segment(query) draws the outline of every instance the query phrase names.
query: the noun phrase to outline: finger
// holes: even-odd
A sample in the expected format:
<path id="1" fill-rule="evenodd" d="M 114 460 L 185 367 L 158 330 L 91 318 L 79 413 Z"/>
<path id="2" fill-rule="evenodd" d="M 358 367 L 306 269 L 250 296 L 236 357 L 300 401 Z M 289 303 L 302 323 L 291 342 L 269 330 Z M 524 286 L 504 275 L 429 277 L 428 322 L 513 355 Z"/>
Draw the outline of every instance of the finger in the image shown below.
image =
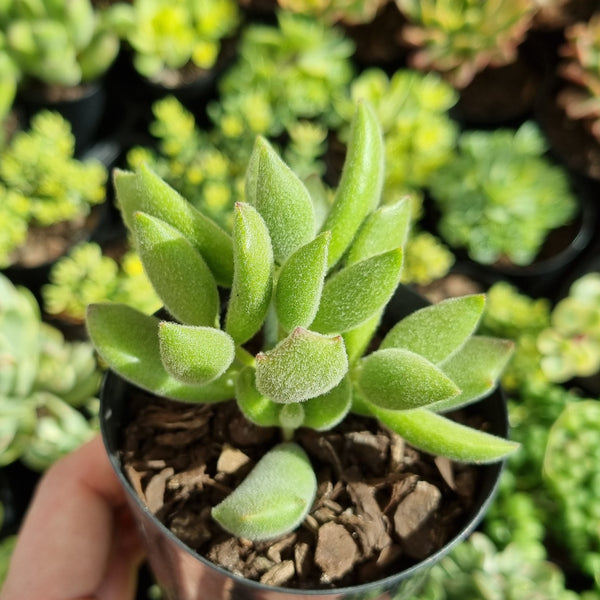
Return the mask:
<path id="1" fill-rule="evenodd" d="M 132 548 L 136 547 L 135 537 L 131 530 L 118 532 L 115 513 L 126 510 L 124 492 L 106 454 L 99 436 L 80 449 L 57 462 L 44 476 L 40 482 L 22 526 L 0 600 L 26 599 L 33 600 L 72 600 L 94 595 L 109 573 L 115 549 L 114 534 L 127 533 Z M 123 572 L 132 573 L 137 566 L 138 551 L 132 551 L 120 567 Z"/>

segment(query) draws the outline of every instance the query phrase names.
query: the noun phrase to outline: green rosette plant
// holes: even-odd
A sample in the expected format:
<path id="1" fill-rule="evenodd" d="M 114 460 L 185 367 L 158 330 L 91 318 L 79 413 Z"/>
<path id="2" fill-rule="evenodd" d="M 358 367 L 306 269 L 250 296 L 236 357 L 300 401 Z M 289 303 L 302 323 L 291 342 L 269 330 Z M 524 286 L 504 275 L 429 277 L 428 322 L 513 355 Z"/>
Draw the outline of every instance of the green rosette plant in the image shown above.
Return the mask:
<path id="1" fill-rule="evenodd" d="M 532 121 L 527 121 L 517 129 L 475 130 L 463 132 L 459 137 L 456 157 L 448 162 L 432 175 L 428 184 L 431 195 L 440 212 L 439 231 L 444 240 L 453 247 L 465 248 L 472 259 L 482 264 L 491 264 L 501 260 L 503 264 L 523 266 L 532 264 L 550 231 L 570 222 L 576 215 L 579 205 L 566 168 L 552 162 L 546 154 L 547 144 L 538 126 Z"/>
<path id="2" fill-rule="evenodd" d="M 96 80 L 106 73 L 116 58 L 120 45 L 118 36 L 111 28 L 109 14 L 113 10 L 96 8 L 90 0 L 70 0 L 66 2 L 56 2 L 52 0 L 6 0 L 0 16 L 0 24 L 5 33 L 7 51 L 23 76 L 46 84 L 70 87 Z"/>
<path id="3" fill-rule="evenodd" d="M 67 342 L 59 331 L 41 320 L 39 307 L 29 289 L 14 286 L 9 279 L 0 274 L 0 466 L 20 460 L 34 470 L 43 470 L 59 458 L 91 438 L 95 432 L 95 399 L 101 376 L 92 345 L 88 342 Z"/>
<path id="4" fill-rule="evenodd" d="M 308 189 L 262 137 L 257 138 L 246 175 L 246 202 L 236 203 L 230 237 L 144 166 L 135 172 L 118 171 L 115 178 L 118 202 L 148 276 L 172 319 L 145 315 L 128 306 L 108 303 L 93 304 L 88 307 L 87 324 L 90 338 L 109 367 L 134 384 L 153 393 L 184 402 L 201 403 L 235 399 L 243 415 L 255 425 L 280 428 L 281 442 L 266 452 L 240 486 L 211 510 L 216 521 L 234 536 L 256 540 L 269 539 L 291 531 L 302 522 L 315 497 L 317 483 L 312 464 L 294 436 L 301 426 L 325 432 L 352 412 L 375 418 L 418 448 L 461 461 L 494 462 L 516 450 L 513 442 L 458 423 L 440 413 L 469 404 L 491 392 L 512 350 L 511 342 L 473 334 L 484 308 L 484 296 L 476 295 L 453 299 L 418 310 L 391 327 L 373 351 L 370 346 L 386 305 L 399 285 L 402 265 L 402 245 L 408 224 L 408 202 L 379 206 L 384 174 L 383 142 L 377 119 L 367 103 L 357 105 L 342 176 L 331 206 L 321 224 Z M 221 307 L 219 287 L 229 288 L 228 301 Z"/>
<path id="5" fill-rule="evenodd" d="M 278 4 L 283 8 L 295 13 L 316 17 L 330 23 L 341 22 L 350 25 L 355 25 L 369 23 L 374 19 L 379 9 L 385 5 L 389 0 L 278 0 Z"/>

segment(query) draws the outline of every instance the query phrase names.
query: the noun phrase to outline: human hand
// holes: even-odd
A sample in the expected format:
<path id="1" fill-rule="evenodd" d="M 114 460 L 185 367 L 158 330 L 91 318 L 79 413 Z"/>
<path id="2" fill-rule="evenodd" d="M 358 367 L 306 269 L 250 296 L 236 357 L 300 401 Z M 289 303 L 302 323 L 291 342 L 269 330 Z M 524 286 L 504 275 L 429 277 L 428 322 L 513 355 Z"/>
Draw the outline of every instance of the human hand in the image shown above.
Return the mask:
<path id="1" fill-rule="evenodd" d="M 143 556 L 132 517 L 127 508 L 124 492 L 106 454 L 99 435 L 78 450 L 55 463 L 41 479 L 20 531 L 5 583 L 0 593 L 0 600 L 132 600 L 135 593 L 138 569 Z"/>

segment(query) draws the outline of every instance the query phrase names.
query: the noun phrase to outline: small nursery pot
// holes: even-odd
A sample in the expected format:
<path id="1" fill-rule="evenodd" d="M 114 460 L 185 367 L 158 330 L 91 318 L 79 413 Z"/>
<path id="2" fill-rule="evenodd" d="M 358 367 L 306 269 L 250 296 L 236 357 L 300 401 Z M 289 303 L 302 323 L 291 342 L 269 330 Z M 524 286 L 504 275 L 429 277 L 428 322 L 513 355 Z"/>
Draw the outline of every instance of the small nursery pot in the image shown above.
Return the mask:
<path id="1" fill-rule="evenodd" d="M 187 546 L 154 516 L 142 500 L 126 476 L 120 450 L 122 432 L 127 419 L 127 397 L 136 388 L 111 371 L 107 371 L 101 390 L 100 425 L 105 445 L 112 464 L 126 492 L 127 499 L 137 523 L 147 554 L 150 567 L 157 582 L 170 600 L 297 600 L 305 598 L 316 600 L 374 600 L 378 599 L 411 600 L 422 587 L 432 566 L 438 562 L 473 531 L 484 516 L 494 496 L 503 467 L 502 462 L 477 467 L 479 484 L 472 506 L 464 517 L 464 523 L 460 530 L 438 550 L 422 561 L 383 579 L 350 587 L 330 589 L 304 589 L 273 586 L 240 577 L 214 564 Z M 501 390 L 496 390 L 492 395 L 477 404 L 477 411 L 485 420 L 491 433 L 505 437 L 508 432 L 508 419 L 505 399 Z M 402 285 L 397 293 L 403 296 L 400 304 L 392 300 L 386 311 L 392 318 L 397 319 L 425 305 L 427 301 Z"/>

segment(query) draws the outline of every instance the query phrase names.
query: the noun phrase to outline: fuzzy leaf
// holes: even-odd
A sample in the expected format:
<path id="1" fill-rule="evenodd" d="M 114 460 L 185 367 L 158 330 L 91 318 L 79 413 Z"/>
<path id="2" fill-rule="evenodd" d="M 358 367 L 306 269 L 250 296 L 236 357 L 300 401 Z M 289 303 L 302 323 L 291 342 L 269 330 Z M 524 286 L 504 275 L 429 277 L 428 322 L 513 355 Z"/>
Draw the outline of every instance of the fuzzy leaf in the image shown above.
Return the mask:
<path id="1" fill-rule="evenodd" d="M 406 241 L 410 225 L 411 209 L 409 200 L 405 198 L 395 204 L 383 206 L 378 209 L 367 218 L 350 247 L 346 261 L 346 266 L 378 254 L 392 250 L 399 247 L 403 247 Z"/>
<path id="2" fill-rule="evenodd" d="M 171 322 L 161 322 L 159 326 L 159 345 L 162 361 L 167 371 L 178 380 L 191 385 L 205 384 L 221 376 L 229 367 L 233 361 L 235 354 L 235 346 L 231 337 L 221 330 L 208 327 L 193 327 Z"/>
<path id="3" fill-rule="evenodd" d="M 275 305 L 279 321 L 284 330 L 288 332 L 298 326 L 308 327 L 315 317 L 317 312 L 327 269 L 327 251 L 330 238 L 329 232 L 324 232 L 318 236 L 311 242 L 295 251 L 284 264 L 279 275 L 275 291 Z"/>
<path id="4" fill-rule="evenodd" d="M 318 431 L 325 431 L 330 429 L 342 421 L 348 413 L 351 407 L 352 401 L 352 392 L 350 383 L 348 377 L 344 377 L 338 385 L 327 393 L 317 397 L 309 399 L 301 404 L 304 410 L 304 417 L 303 426 L 311 428 Z"/>
<path id="5" fill-rule="evenodd" d="M 408 410 L 429 405 L 456 396 L 460 391 L 456 384 L 436 366 L 418 354 L 402 349 L 391 348 L 376 351 L 362 359 L 359 364 L 358 384 L 363 395 L 371 403 L 381 408 L 393 410 Z"/>
<path id="6" fill-rule="evenodd" d="M 256 209 L 246 203 L 238 202 L 235 208 L 233 230 L 234 256 L 234 278 L 226 318 L 226 330 L 238 344 L 242 344 L 251 338 L 260 328 L 267 313 L 271 297 L 273 255 L 268 231 L 265 223 Z"/>
<path id="7" fill-rule="evenodd" d="M 367 349 L 381 321 L 383 309 L 376 313 L 366 321 L 357 327 L 343 333 L 343 336 L 350 364 L 361 358 Z"/>
<path id="8" fill-rule="evenodd" d="M 419 409 L 404 412 L 385 410 L 373 406 L 372 411 L 379 421 L 401 436 L 414 447 L 434 455 L 441 455 L 457 461 L 472 463 L 489 463 L 498 461 L 518 450 L 519 444 L 491 434 L 460 424 L 426 409 Z"/>
<path id="9" fill-rule="evenodd" d="M 275 447 L 263 456 L 246 478 L 230 495 L 212 509 L 212 516 L 224 529 L 237 537 L 258 541 L 273 538 L 292 531 L 301 524 L 310 509 L 316 494 L 317 482 L 309 458 L 301 447 L 294 443 L 284 443 Z"/>
<path id="10" fill-rule="evenodd" d="M 348 363 L 342 336 L 328 337 L 299 327 L 293 331 L 273 349 L 264 353 L 259 353 L 256 357 L 256 386 L 261 393 L 276 402 L 284 404 L 303 401 L 326 393 L 337 386 L 347 372 Z"/>
<path id="11" fill-rule="evenodd" d="M 153 287 L 171 315 L 185 324 L 201 326 L 214 326 L 217 322 L 219 307 L 219 299 L 217 286 L 212 273 L 199 253 L 179 231 L 157 218 L 139 212 L 134 215 L 133 228 L 140 257 L 146 273 Z"/>
<path id="12" fill-rule="evenodd" d="M 322 293 L 320 307 L 310 329 L 327 334 L 342 333 L 357 327 L 377 313 L 387 304 L 399 282 L 402 264 L 402 252 L 400 248 L 383 254 L 377 255 L 343 269 L 336 273 L 326 280 Z"/>
<path id="13" fill-rule="evenodd" d="M 403 348 L 421 355 L 436 364 L 447 358 L 462 346 L 476 328 L 484 308 L 485 302 L 485 296 L 481 294 L 476 294 L 455 298 L 451 298 L 415 311 L 396 324 L 387 334 L 381 344 L 379 348 Z"/>
<path id="14" fill-rule="evenodd" d="M 166 370 L 161 360 L 158 335 L 159 319 L 153 316 L 146 315 L 126 305 L 114 303 L 102 303 L 88 305 L 86 322 L 89 337 L 99 354 L 112 370 L 139 387 L 165 397 L 186 402 L 216 402 L 234 398 L 233 373 L 228 372 L 213 382 L 203 386 L 190 386 L 172 377 Z"/>
<path id="15" fill-rule="evenodd" d="M 332 231 L 332 239 L 329 252 L 328 262 L 330 267 L 338 262 L 347 249 L 366 216 L 375 209 L 380 201 L 383 183 L 384 165 L 384 149 L 382 136 L 376 115 L 370 106 L 364 102 L 359 102 L 353 120 L 347 152 L 339 185 L 336 191 L 332 207 L 322 229 Z"/>
<path id="16" fill-rule="evenodd" d="M 296 250 L 313 239 L 315 231 L 315 218 L 312 200 L 306 187 L 293 171 L 286 165 L 264 138 L 259 136 L 256 140 L 246 173 L 246 201 L 258 210 L 267 225 L 271 239 L 275 261 L 281 264 Z"/>
<path id="17" fill-rule="evenodd" d="M 474 336 L 468 340 L 461 349 L 440 365 L 441 369 L 454 381 L 461 390 L 459 395 L 449 401 L 443 401 L 429 406 L 428 408 L 437 412 L 453 409 L 469 404 L 486 396 L 497 386 L 498 380 L 513 352 L 514 346 L 513 341 L 481 336 Z"/>
<path id="18" fill-rule="evenodd" d="M 242 413 L 250 422 L 263 427 L 279 426 L 279 410 L 282 405 L 278 404 L 267 398 L 258 391 L 256 387 L 255 376 L 255 369 L 252 367 L 245 367 L 239 374 L 236 384 L 236 397 L 237 403 Z"/>
<path id="19" fill-rule="evenodd" d="M 125 223 L 129 230 L 133 230 L 133 215 L 137 212 L 144 212 L 158 218 L 179 230 L 194 246 L 201 254 L 210 268 L 218 284 L 227 287 L 231 286 L 233 275 L 233 254 L 231 237 L 210 219 L 202 214 L 150 169 L 143 165 L 136 173 L 115 169 L 114 182 L 118 203 Z"/>

